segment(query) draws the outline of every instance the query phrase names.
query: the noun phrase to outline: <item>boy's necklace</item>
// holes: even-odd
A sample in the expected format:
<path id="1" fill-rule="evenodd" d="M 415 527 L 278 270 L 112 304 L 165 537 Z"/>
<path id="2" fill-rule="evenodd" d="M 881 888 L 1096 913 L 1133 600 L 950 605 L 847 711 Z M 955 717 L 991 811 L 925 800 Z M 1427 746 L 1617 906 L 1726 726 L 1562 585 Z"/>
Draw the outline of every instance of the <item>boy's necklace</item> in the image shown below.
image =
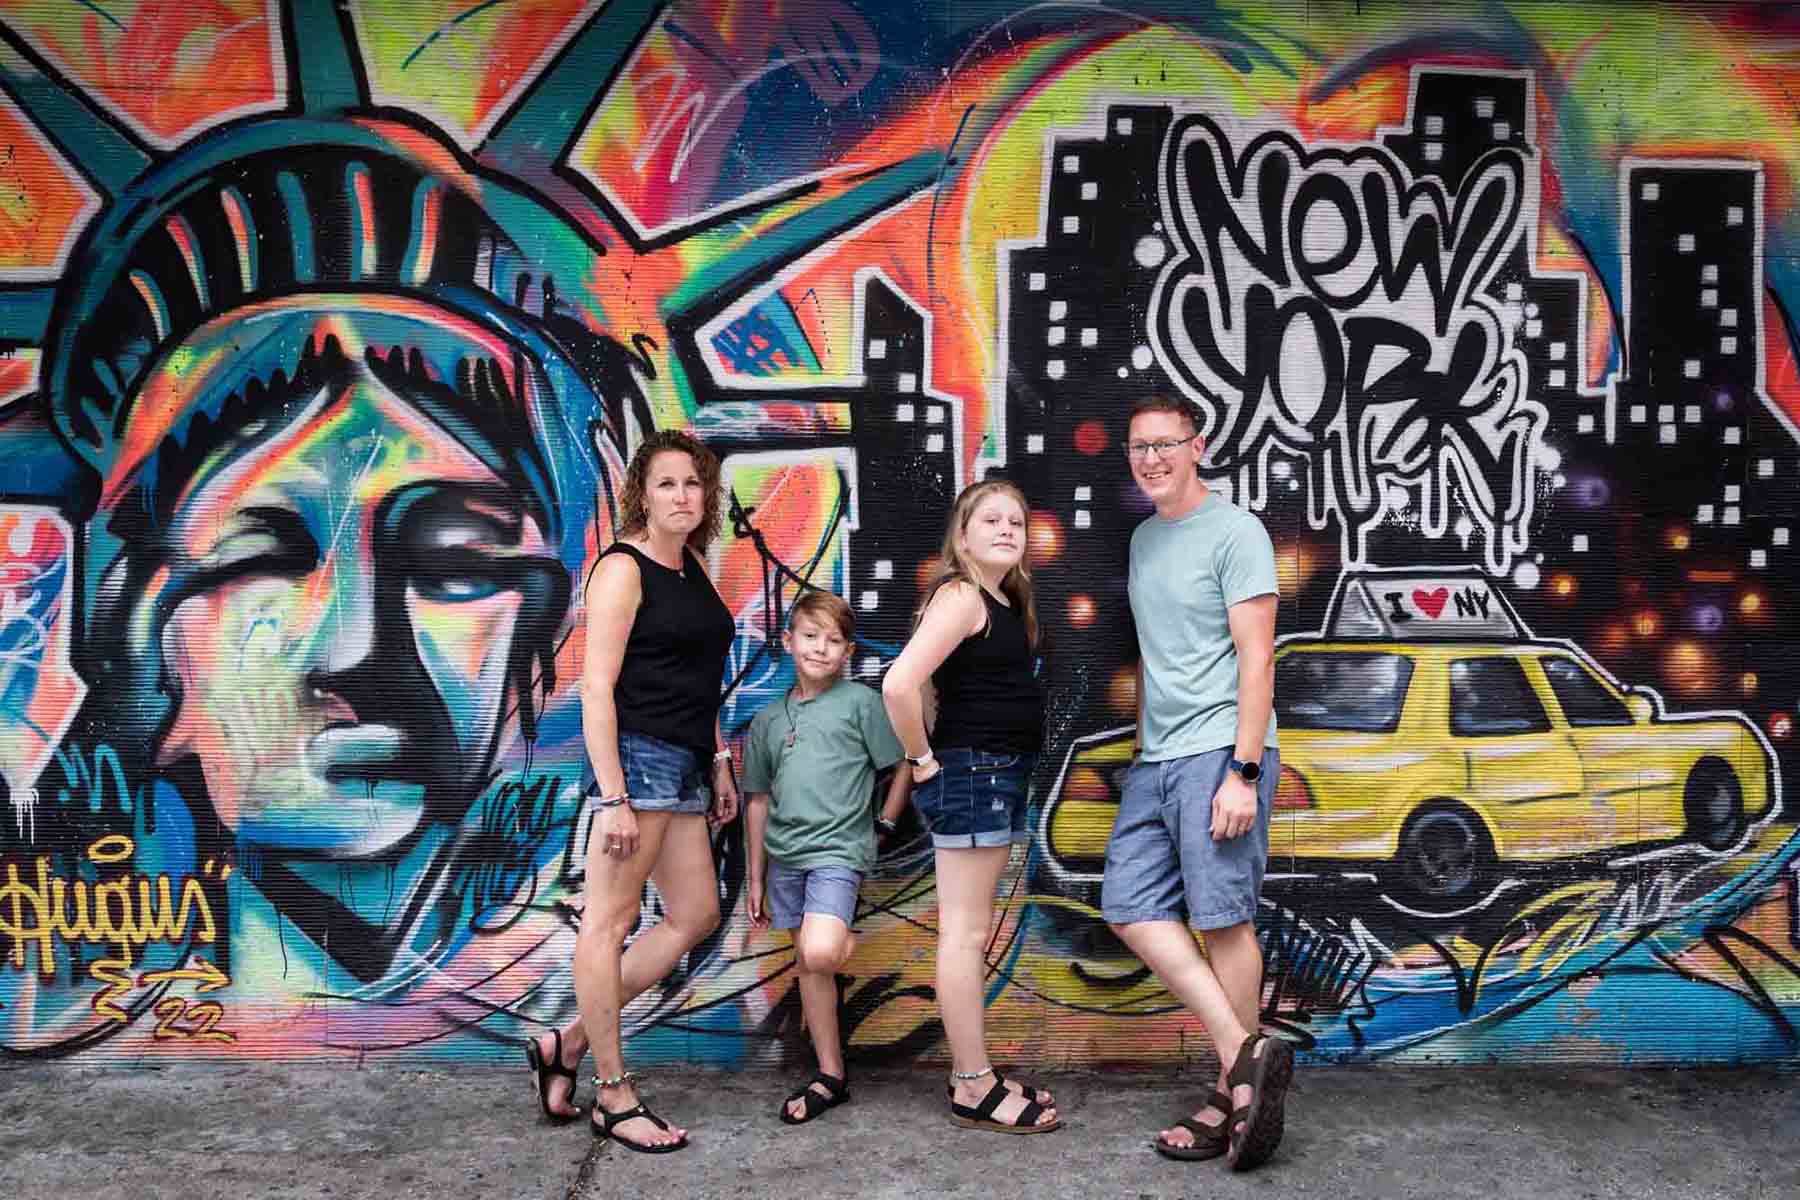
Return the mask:
<path id="1" fill-rule="evenodd" d="M 785 739 L 785 745 L 786 749 L 792 749 L 796 743 L 798 734 L 797 717 L 793 707 L 795 693 L 798 689 L 797 686 L 790 689 L 784 696 L 784 711 L 789 723 L 789 727 Z"/>
<path id="2" fill-rule="evenodd" d="M 784 711 L 789 723 L 789 729 L 785 739 L 785 746 L 790 749 L 796 744 L 798 731 L 797 716 L 793 707 L 795 695 L 802 690 L 797 682 L 784 695 Z M 811 697 L 801 696 L 802 703 L 810 703 L 824 694 L 827 689 L 822 689 Z"/>

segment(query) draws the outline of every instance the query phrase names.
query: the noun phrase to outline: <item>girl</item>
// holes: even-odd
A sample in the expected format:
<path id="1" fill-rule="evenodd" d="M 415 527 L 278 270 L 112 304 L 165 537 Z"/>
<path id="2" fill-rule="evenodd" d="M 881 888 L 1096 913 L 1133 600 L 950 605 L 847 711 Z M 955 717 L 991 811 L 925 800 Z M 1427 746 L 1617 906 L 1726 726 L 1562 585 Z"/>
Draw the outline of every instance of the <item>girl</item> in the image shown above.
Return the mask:
<path id="1" fill-rule="evenodd" d="M 1027 789 L 1036 755 L 1042 746 L 1043 696 L 1034 669 L 1037 629 L 1027 565 L 1027 508 L 1016 486 L 996 479 L 965 488 L 953 507 L 936 577 L 928 589 L 910 640 L 884 679 L 883 693 L 894 730 L 905 747 L 914 783 L 915 804 L 933 834 L 939 907 L 937 994 L 954 1064 L 950 1092 L 952 1120 L 972 1127 L 1019 1135 L 1046 1132 L 1060 1126 L 1051 1095 L 1028 1084 L 1003 1079 L 987 1061 L 983 1025 L 983 955 L 993 917 L 994 891 L 1015 842 L 1025 842 Z M 926 736 L 922 690 L 928 680 L 936 692 L 935 751 Z"/>

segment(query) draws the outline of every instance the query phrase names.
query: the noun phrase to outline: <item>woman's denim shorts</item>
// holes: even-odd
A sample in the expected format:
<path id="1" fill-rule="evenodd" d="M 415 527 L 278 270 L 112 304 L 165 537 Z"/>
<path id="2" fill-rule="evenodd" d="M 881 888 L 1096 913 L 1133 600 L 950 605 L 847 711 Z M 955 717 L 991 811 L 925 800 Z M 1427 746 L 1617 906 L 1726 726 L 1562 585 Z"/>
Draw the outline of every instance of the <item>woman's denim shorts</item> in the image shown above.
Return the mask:
<path id="1" fill-rule="evenodd" d="M 1026 815 L 1029 783 L 1035 761 L 1034 755 L 1000 754 L 965 748 L 953 748 L 934 752 L 942 770 L 913 790 L 913 802 L 930 830 L 934 846 L 941 848 L 995 847 L 1028 841 Z"/>
<path id="2" fill-rule="evenodd" d="M 667 742 L 649 735 L 622 730 L 619 736 L 619 756 L 630 806 L 635 811 L 666 812 L 680 814 L 705 814 L 711 805 L 712 795 L 706 773 L 707 767 L 692 748 Z M 598 799 L 598 787 L 590 784 L 589 795 Z"/>

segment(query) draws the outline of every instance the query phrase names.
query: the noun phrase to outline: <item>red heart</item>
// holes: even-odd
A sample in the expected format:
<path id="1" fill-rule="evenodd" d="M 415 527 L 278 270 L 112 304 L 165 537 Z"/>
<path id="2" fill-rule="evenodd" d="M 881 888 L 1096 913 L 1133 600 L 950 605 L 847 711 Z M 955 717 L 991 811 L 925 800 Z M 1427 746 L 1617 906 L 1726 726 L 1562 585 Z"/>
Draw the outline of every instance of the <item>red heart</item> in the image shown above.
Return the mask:
<path id="1" fill-rule="evenodd" d="M 1428 593 L 1420 589 L 1413 589 L 1412 598 L 1416 605 L 1432 619 L 1439 617 L 1450 595 L 1448 587 L 1440 587 Z"/>

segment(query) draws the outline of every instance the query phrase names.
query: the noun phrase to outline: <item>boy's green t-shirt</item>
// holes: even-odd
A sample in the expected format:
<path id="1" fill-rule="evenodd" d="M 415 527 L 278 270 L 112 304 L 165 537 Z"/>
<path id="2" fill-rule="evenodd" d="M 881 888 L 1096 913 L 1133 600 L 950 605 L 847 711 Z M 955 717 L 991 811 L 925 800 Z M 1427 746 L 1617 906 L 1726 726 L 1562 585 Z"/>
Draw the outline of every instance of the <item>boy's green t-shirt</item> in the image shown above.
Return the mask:
<path id="1" fill-rule="evenodd" d="M 742 791 L 770 793 L 772 802 L 764 839 L 768 854 L 790 868 L 806 870 L 835 865 L 866 873 L 875 865 L 876 853 L 871 795 L 876 772 L 901 760 L 905 753 L 892 730 L 879 694 L 859 683 L 841 679 L 819 695 L 805 702 L 793 691 L 764 707 L 750 723 Z"/>

